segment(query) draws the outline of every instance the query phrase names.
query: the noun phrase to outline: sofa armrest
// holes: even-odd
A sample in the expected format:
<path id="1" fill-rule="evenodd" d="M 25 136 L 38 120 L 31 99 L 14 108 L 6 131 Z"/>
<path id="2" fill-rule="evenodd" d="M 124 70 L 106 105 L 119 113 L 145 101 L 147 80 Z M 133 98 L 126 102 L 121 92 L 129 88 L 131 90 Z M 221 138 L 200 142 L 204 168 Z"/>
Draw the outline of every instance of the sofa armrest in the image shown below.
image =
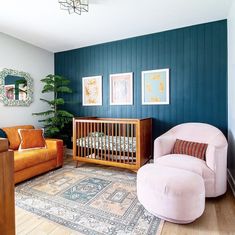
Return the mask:
<path id="1" fill-rule="evenodd" d="M 154 144 L 154 161 L 158 158 L 168 154 L 170 154 L 171 151 L 174 145 L 176 139 L 169 135 L 165 135 L 165 134 L 155 139 Z"/>
<path id="2" fill-rule="evenodd" d="M 46 139 L 46 144 L 48 149 L 55 149 L 57 154 L 57 167 L 62 166 L 63 164 L 63 140 L 57 139 Z"/>
<path id="3" fill-rule="evenodd" d="M 206 154 L 206 163 L 209 168 L 214 172 L 215 178 L 215 189 L 216 195 L 220 195 L 225 193 L 226 192 L 227 182 L 227 150 L 228 146 L 226 145 L 222 147 L 216 147 L 212 145 L 208 145 L 207 151 Z"/>

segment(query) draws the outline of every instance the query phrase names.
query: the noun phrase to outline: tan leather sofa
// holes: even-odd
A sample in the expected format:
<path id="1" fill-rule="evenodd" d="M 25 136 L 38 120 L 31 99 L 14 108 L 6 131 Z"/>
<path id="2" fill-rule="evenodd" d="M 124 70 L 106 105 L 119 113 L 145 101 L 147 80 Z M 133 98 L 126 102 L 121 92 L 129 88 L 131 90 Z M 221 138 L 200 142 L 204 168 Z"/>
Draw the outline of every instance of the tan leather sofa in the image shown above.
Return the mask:
<path id="1" fill-rule="evenodd" d="M 18 129 L 32 129 L 35 127 L 31 125 L 25 126 L 17 126 L 1 128 L 1 132 L 0 134 L 4 135 L 5 134 L 8 139 L 10 148 L 14 151 L 14 171 L 15 183 L 21 182 L 32 177 L 43 173 L 62 166 L 63 164 L 63 141 L 58 139 L 46 139 L 46 148 L 40 149 L 33 149 L 22 151 L 18 151 L 20 143 L 20 138 L 18 133 Z"/>

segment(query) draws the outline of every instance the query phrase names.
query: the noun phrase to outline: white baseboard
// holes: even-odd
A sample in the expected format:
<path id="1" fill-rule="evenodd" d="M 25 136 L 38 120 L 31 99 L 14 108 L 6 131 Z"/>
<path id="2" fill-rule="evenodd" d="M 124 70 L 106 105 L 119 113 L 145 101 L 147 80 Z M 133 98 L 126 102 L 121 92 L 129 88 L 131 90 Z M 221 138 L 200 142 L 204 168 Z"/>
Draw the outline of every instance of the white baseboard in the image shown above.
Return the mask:
<path id="1" fill-rule="evenodd" d="M 234 196 L 235 198 L 235 180 L 232 175 L 230 171 L 228 170 L 230 169 L 227 169 L 228 181 L 229 184 L 232 190 Z"/>

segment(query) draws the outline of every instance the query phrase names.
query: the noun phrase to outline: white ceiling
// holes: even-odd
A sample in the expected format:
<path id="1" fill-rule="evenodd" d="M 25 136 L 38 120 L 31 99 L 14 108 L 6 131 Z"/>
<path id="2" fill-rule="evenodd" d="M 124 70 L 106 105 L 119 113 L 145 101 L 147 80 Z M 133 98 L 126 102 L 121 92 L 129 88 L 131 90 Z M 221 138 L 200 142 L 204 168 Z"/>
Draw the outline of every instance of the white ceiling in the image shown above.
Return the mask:
<path id="1" fill-rule="evenodd" d="M 228 13 L 233 0 L 136 0 L 90 0 L 89 8 L 89 12 L 81 15 L 74 14 L 70 15 L 65 11 L 61 10 L 59 5 L 58 0 L 0 0 L 0 31 L 50 51 L 55 52 L 66 50 L 132 37 L 196 24 L 218 20 L 227 18 Z"/>

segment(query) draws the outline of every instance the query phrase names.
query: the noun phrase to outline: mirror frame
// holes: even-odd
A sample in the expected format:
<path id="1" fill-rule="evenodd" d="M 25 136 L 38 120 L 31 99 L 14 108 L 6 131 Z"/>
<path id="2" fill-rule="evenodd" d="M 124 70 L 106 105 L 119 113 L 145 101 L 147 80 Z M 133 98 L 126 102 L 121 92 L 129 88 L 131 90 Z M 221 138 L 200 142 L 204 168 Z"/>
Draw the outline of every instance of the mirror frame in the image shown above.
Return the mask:
<path id="1" fill-rule="evenodd" d="M 11 69 L 6 69 L 5 67 L 0 73 L 0 99 L 2 103 L 6 106 L 29 106 L 33 101 L 33 80 L 29 74 L 29 73 L 24 72 Z M 5 87 L 5 79 L 7 75 L 16 76 L 17 76 L 25 78 L 27 82 L 27 96 L 26 100 L 10 100 L 6 97 L 5 92 L 4 85 Z"/>

